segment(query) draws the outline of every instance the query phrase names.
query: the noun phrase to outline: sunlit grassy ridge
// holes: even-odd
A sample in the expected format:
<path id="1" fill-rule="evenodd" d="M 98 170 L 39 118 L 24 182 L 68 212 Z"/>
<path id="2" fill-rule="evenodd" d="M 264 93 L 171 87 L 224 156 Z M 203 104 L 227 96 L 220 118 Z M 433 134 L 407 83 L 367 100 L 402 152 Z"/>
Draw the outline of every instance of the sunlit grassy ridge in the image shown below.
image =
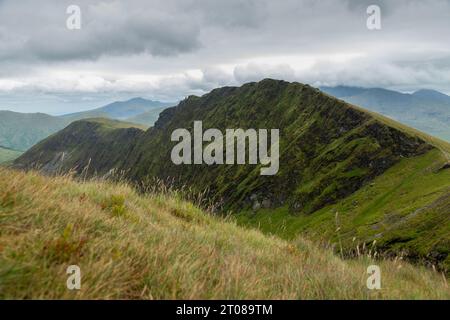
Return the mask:
<path id="1" fill-rule="evenodd" d="M 440 274 L 402 262 L 372 261 L 366 257 L 351 261 L 342 261 L 330 252 L 302 239 L 288 241 L 264 235 L 258 231 L 243 229 L 228 221 L 207 215 L 193 205 L 183 201 L 175 194 L 170 196 L 156 195 L 142 196 L 126 185 L 95 181 L 80 183 L 65 177 L 48 178 L 32 172 L 26 173 L 0 168 L 0 298 L 131 298 L 155 299 L 166 298 L 289 298 L 293 299 L 328 298 L 334 299 L 403 298 L 450 298 L 450 292 Z M 374 263 L 380 265 L 382 272 L 382 291 L 369 291 L 366 287 L 366 267 Z M 79 264 L 82 274 L 81 291 L 69 291 L 66 287 L 66 267 L 71 264 Z"/>

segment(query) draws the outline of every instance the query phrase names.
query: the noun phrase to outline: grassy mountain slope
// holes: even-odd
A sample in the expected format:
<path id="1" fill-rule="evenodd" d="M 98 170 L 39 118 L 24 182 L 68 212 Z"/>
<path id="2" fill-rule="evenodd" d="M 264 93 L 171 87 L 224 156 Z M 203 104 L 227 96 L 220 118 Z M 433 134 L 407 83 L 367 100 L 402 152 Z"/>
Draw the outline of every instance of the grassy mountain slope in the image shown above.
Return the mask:
<path id="1" fill-rule="evenodd" d="M 133 146 L 131 142 L 139 138 L 144 132 L 140 126 L 135 124 L 114 120 L 99 118 L 101 119 L 87 119 L 74 122 L 64 129 L 41 142 L 33 147 L 27 152 L 16 160 L 20 167 L 27 162 L 27 167 L 38 168 L 46 172 L 53 173 L 59 171 L 67 171 L 74 170 L 79 173 L 84 172 L 84 174 L 105 174 L 111 169 L 117 167 L 125 156 L 130 153 Z"/>
<path id="2" fill-rule="evenodd" d="M 66 120 L 45 114 L 39 113 L 33 113 L 27 114 L 8 111 L 0 111 L 0 145 L 20 151 L 24 151 L 51 134 L 65 127 L 68 123 Z"/>
<path id="3" fill-rule="evenodd" d="M 4 163 L 9 162 L 16 159 L 17 158 L 23 153 L 9 148 L 1 147 L 0 145 L 0 163 Z"/>
<path id="4" fill-rule="evenodd" d="M 327 250 L 318 248 L 310 242 L 300 238 L 295 241 L 286 241 L 241 228 L 232 223 L 205 214 L 191 204 L 181 201 L 176 195 L 168 196 L 154 194 L 143 197 L 124 184 L 115 185 L 98 181 L 78 183 L 67 177 L 48 178 L 32 172 L 26 173 L 0 168 L 0 299 L 29 298 L 88 299 L 94 298 L 147 299 L 212 299 L 216 298 L 233 299 L 450 299 L 450 292 L 440 274 L 400 261 L 374 260 L 362 254 L 358 259 L 344 262 Z M 375 263 L 380 266 L 382 274 L 382 290 L 370 291 L 366 289 L 367 267 Z M 66 289 L 67 266 L 77 264 L 81 269 L 81 289 L 72 291 Z"/>
<path id="5" fill-rule="evenodd" d="M 175 178 L 181 184 L 188 184 L 198 189 L 209 187 L 211 196 L 218 200 L 225 200 L 225 209 L 238 209 L 255 206 L 255 202 L 267 203 L 273 208 L 288 205 L 292 212 L 311 213 L 349 195 L 396 163 L 403 157 L 409 157 L 427 152 L 432 147 L 419 138 L 382 123 L 367 113 L 323 94 L 318 90 L 305 85 L 272 80 L 265 80 L 258 83 L 251 83 L 238 88 L 230 87 L 217 89 L 202 97 L 191 97 L 182 102 L 175 108 L 170 108 L 164 111 L 154 126 L 138 139 L 130 139 L 127 145 L 132 152 L 122 157 L 122 163 L 106 160 L 95 166 L 105 172 L 115 167 L 128 172 L 128 177 L 136 181 L 144 180 L 148 177 Z M 219 165 L 176 166 L 171 162 L 170 153 L 174 144 L 170 140 L 171 133 L 178 128 L 192 129 L 194 120 L 202 120 L 204 128 L 217 128 L 223 131 L 227 128 L 279 128 L 281 137 L 280 148 L 280 170 L 276 176 L 260 176 L 260 166 L 250 165 L 223 166 Z M 78 160 L 77 164 L 83 167 L 92 157 L 91 153 L 93 145 L 103 145 L 103 140 L 96 141 L 98 135 L 90 136 L 90 132 L 83 129 L 75 144 L 65 144 L 66 135 L 78 135 L 70 132 L 76 127 L 71 127 L 50 139 L 44 141 L 16 161 L 22 167 L 32 167 L 37 163 L 44 166 L 52 159 L 58 159 L 62 152 L 74 154 Z M 66 161 L 60 165 L 64 169 L 71 169 L 74 162 Z M 41 158 L 43 151 L 47 156 Z"/>
<path id="6" fill-rule="evenodd" d="M 321 87 L 323 91 L 348 102 L 388 116 L 396 120 L 443 139 L 450 141 L 450 96 L 431 90 L 420 90 L 411 94 L 407 94 L 379 88 L 362 88 L 339 86 L 337 87 Z"/>
<path id="7" fill-rule="evenodd" d="M 336 99 L 306 85 L 268 79 L 257 83 L 250 83 L 240 87 L 228 87 L 217 89 L 201 97 L 190 97 L 175 107 L 164 110 L 153 128 L 133 135 L 124 134 L 118 139 L 96 134 L 96 130 L 86 130 L 82 121 L 41 143 L 18 159 L 14 165 L 24 168 L 43 167 L 49 171 L 68 171 L 76 165 L 80 171 L 89 164 L 92 169 L 88 173 L 106 173 L 113 168 L 125 173 L 126 177 L 135 182 L 153 183 L 155 177 L 173 182 L 179 186 L 187 185 L 197 193 L 207 187 L 210 201 L 223 203 L 222 210 L 240 213 L 238 221 L 258 226 L 287 238 L 306 232 L 312 237 L 336 243 L 340 242 L 347 254 L 355 249 L 357 243 L 369 243 L 375 239 L 384 251 L 398 254 L 403 250 L 408 258 L 419 260 L 424 259 L 448 271 L 448 201 L 450 184 L 448 158 L 450 147 L 447 143 L 379 115 Z M 280 128 L 280 170 L 276 176 L 261 176 L 258 165 L 174 165 L 169 158 L 174 143 L 169 140 L 172 131 L 179 128 L 192 129 L 194 120 L 202 120 L 204 128 L 217 128 L 223 131 L 227 128 Z M 342 235 L 336 238 L 335 211 L 342 217 Z M 63 152 L 72 156 L 60 160 Z M 66 142 L 67 137 L 75 138 L 75 142 Z M 105 156 L 114 150 L 113 157 Z M 391 221 L 402 222 L 391 226 Z"/>
<path id="8" fill-rule="evenodd" d="M 337 204 L 325 207 L 311 215 L 292 215 L 286 207 L 275 210 L 261 210 L 256 214 L 250 211 L 240 213 L 237 217 L 238 223 L 255 227 L 267 233 L 274 234 L 287 239 L 293 239 L 300 234 L 317 241 L 334 243 L 338 252 L 342 248 L 347 255 L 353 255 L 359 246 L 362 251 L 362 246 L 370 246 L 376 239 L 376 247 L 386 254 L 402 255 L 406 258 L 416 261 L 434 265 L 442 270 L 450 273 L 450 169 L 442 169 L 447 160 L 437 149 L 422 156 L 403 160 L 370 183 Z"/>

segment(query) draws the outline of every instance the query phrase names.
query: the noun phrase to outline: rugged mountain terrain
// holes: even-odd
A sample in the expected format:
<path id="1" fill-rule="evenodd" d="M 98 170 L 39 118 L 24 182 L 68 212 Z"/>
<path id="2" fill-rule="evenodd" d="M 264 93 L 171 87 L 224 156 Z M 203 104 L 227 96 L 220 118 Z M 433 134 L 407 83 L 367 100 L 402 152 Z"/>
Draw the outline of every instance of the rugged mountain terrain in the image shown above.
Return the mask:
<path id="1" fill-rule="evenodd" d="M 158 194 L 141 195 L 125 184 L 114 184 L 98 181 L 77 182 L 67 177 L 45 177 L 34 172 L 25 173 L 0 167 L 0 299 L 450 299 L 450 292 L 440 274 L 401 261 L 375 260 L 363 253 L 356 261 L 343 261 L 331 252 L 302 238 L 291 241 L 267 236 L 255 230 L 246 230 L 232 223 L 205 213 L 190 203 L 183 201 L 175 194 L 164 195 Z M 366 290 L 367 267 L 372 264 L 380 265 L 382 275 L 382 290 Z M 82 277 L 81 290 L 66 290 L 67 267 L 74 264 L 80 266 Z"/>
<path id="2" fill-rule="evenodd" d="M 250 83 L 240 87 L 228 87 L 217 89 L 201 97 L 191 96 L 175 107 L 163 111 L 154 127 L 145 132 L 134 129 L 104 129 L 102 124 L 85 121 L 79 121 L 31 149 L 15 162 L 15 167 L 28 168 L 40 167 L 49 172 L 63 172 L 74 169 L 87 175 L 107 174 L 113 169 L 123 171 L 127 178 L 138 183 L 151 183 L 155 177 L 170 181 L 178 186 L 187 185 L 194 190 L 208 189 L 208 194 L 213 201 L 223 203 L 222 210 L 236 212 L 242 223 L 266 226 L 266 231 L 279 233 L 286 236 L 280 229 L 296 234 L 308 233 L 313 237 L 340 244 L 347 253 L 355 250 L 356 242 L 367 243 L 376 240 L 383 245 L 383 249 L 397 254 L 401 251 L 407 251 L 405 255 L 411 258 L 426 260 L 448 269 L 449 235 L 449 168 L 447 156 L 450 149 L 446 143 L 331 97 L 307 85 L 267 79 L 257 83 Z M 192 131 L 194 120 L 202 120 L 204 128 L 216 128 L 224 131 L 229 128 L 248 128 L 280 129 L 280 170 L 275 176 L 260 176 L 260 165 L 174 165 L 169 157 L 175 142 L 171 142 L 171 134 L 175 129 L 184 128 Z M 336 237 L 336 214 L 341 211 L 342 233 Z M 273 213 L 276 223 L 259 224 Z M 395 234 L 403 231 L 407 236 Z"/>
<path id="3" fill-rule="evenodd" d="M 437 91 L 431 90 L 420 90 L 411 94 L 402 93 L 390 90 L 379 88 L 364 88 L 340 86 L 336 87 L 320 87 L 321 90 L 345 101 L 368 109 L 382 114 L 401 122 L 445 140 L 450 141 L 450 97 Z"/>

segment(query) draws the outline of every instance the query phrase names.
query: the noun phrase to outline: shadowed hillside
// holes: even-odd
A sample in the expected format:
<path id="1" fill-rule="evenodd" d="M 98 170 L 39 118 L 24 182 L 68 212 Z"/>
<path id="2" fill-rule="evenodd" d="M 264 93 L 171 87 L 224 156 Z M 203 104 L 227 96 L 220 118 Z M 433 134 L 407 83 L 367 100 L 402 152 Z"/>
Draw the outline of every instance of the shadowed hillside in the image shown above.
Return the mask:
<path id="1" fill-rule="evenodd" d="M 71 170 L 87 175 L 98 174 L 105 174 L 112 168 L 117 167 L 130 152 L 133 146 L 129 143 L 136 140 L 145 132 L 137 125 L 120 121 L 99 118 L 76 121 L 64 129 L 31 148 L 27 153 L 16 161 L 18 167 L 22 167 L 22 162 L 25 157 L 31 163 L 33 168 L 49 173 L 63 172 Z"/>

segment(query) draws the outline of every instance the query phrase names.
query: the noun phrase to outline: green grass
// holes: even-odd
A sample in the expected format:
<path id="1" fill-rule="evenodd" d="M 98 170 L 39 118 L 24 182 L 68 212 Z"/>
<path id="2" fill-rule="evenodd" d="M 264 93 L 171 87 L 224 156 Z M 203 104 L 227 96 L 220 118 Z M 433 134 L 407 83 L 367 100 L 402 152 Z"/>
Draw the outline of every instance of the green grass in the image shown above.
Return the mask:
<path id="1" fill-rule="evenodd" d="M 353 194 L 337 204 L 329 206 L 310 214 L 292 215 L 286 206 L 275 210 L 266 209 L 255 212 L 248 211 L 239 213 L 236 218 L 239 224 L 255 227 L 267 233 L 274 234 L 286 239 L 294 239 L 300 234 L 315 240 L 337 244 L 340 240 L 346 252 L 353 252 L 358 244 L 369 243 L 377 239 L 377 247 L 387 253 L 399 254 L 403 252 L 406 256 L 418 261 L 426 260 L 437 265 L 448 272 L 450 268 L 449 258 L 450 244 L 450 175 L 450 169 L 439 170 L 447 160 L 439 150 L 435 149 L 422 156 L 403 160 L 385 173 Z M 338 215 L 338 223 L 336 223 L 336 211 Z"/>
<path id="2" fill-rule="evenodd" d="M 321 248 L 302 238 L 291 241 L 265 235 L 257 230 L 246 230 L 229 221 L 206 214 L 190 203 L 180 200 L 179 194 L 141 196 L 126 184 L 113 184 L 100 181 L 76 182 L 67 176 L 53 178 L 45 177 L 33 172 L 26 173 L 0 168 L 0 298 L 7 299 L 177 299 L 378 299 L 450 299 L 450 293 L 445 280 L 440 274 L 400 261 L 378 260 L 365 256 L 349 261 L 343 261 L 329 250 Z M 366 287 L 366 268 L 373 263 L 380 265 L 382 273 L 382 290 L 370 292 Z M 74 263 L 81 268 L 81 289 L 73 291 L 66 289 L 67 267 Z"/>

